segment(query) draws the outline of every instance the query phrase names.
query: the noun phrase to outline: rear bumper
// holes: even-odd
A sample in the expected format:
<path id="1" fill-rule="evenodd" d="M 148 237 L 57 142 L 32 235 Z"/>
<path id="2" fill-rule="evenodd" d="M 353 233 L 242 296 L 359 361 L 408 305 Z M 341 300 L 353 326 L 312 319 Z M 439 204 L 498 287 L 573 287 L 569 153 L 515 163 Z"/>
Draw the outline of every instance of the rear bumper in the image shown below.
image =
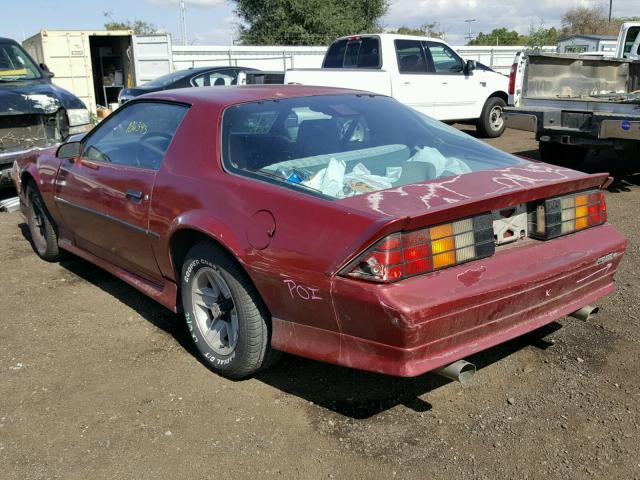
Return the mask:
<path id="1" fill-rule="evenodd" d="M 541 137 L 548 137 L 548 141 L 581 145 L 613 145 L 626 141 L 640 141 L 640 121 L 635 114 L 630 117 L 621 114 L 572 111 L 571 109 L 564 110 L 560 108 L 535 108 L 523 109 L 516 107 L 507 107 L 504 112 L 505 124 L 508 128 L 533 132 L 538 140 Z"/>
<path id="2" fill-rule="evenodd" d="M 613 276 L 626 247 L 626 239 L 613 226 L 606 225 L 546 242 L 526 241 L 522 245 L 498 252 L 492 257 L 441 271 L 435 274 L 410 279 L 390 285 L 375 285 L 336 276 L 333 292 L 340 332 L 320 331 L 274 319 L 273 341 L 274 347 L 297 354 L 350 367 L 398 376 L 416 376 L 534 330 L 601 298 L 614 291 Z"/>

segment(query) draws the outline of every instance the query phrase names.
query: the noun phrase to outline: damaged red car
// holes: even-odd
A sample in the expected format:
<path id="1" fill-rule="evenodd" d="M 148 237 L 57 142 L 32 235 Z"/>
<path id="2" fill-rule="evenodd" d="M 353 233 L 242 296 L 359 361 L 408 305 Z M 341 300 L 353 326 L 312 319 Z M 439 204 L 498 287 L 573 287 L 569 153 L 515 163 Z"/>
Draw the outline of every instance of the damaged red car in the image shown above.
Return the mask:
<path id="1" fill-rule="evenodd" d="M 280 351 L 364 370 L 399 376 L 415 376 L 445 366 L 573 313 L 588 314 L 593 303 L 614 290 L 614 275 L 625 250 L 626 238 L 608 223 L 603 187 L 610 180 L 606 174 L 588 174 L 511 156 L 384 96 L 355 91 L 290 85 L 176 90 L 145 95 L 125 104 L 80 140 L 19 159 L 12 170 L 35 250 L 44 260 L 57 261 L 65 250 L 93 262 L 184 317 L 198 352 L 216 373 L 239 379 L 271 364 Z"/>

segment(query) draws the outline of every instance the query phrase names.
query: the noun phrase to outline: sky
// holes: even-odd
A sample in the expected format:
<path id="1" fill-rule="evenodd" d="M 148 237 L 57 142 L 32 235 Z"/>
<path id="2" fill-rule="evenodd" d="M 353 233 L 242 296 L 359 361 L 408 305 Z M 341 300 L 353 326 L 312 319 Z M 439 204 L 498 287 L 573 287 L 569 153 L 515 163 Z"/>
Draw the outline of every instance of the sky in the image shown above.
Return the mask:
<path id="1" fill-rule="evenodd" d="M 403 25 L 413 27 L 426 23 L 439 22 L 449 43 L 463 46 L 469 29 L 465 19 L 475 19 L 471 24 L 472 33 L 487 32 L 494 28 L 505 26 L 526 34 L 532 24 L 558 27 L 563 13 L 572 6 L 608 5 L 609 1 L 597 0 L 392 0 L 392 4 L 382 21 L 386 28 L 396 28 Z M 20 41 L 44 29 L 66 29 L 83 30 L 102 29 L 106 19 L 103 12 L 109 11 L 115 20 L 140 19 L 147 21 L 172 34 L 174 43 L 181 43 L 179 8 L 179 0 L 0 0 L 0 36 L 7 36 Z M 187 12 L 187 37 L 190 44 L 203 45 L 230 45 L 234 39 L 238 20 L 233 13 L 233 2 L 226 0 L 186 0 Z M 613 16 L 631 16 L 640 15 L 640 0 L 613 0 Z"/>

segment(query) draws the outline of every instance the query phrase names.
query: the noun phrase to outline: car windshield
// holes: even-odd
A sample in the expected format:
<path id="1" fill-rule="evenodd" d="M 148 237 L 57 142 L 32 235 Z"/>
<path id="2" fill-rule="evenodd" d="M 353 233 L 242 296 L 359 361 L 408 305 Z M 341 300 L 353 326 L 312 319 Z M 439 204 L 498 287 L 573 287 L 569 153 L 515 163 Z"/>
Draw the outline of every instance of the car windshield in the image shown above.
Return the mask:
<path id="1" fill-rule="evenodd" d="M 39 70 L 26 53 L 20 46 L 12 43 L 0 43 L 0 81 L 10 81 L 30 79 L 37 79 L 41 78 L 41 74 Z"/>
<path id="2" fill-rule="evenodd" d="M 222 132 L 222 158 L 226 168 L 240 174 L 285 183 L 289 186 L 335 198 L 342 198 L 380 190 L 483 170 L 507 167 L 523 163 L 520 159 L 492 147 L 458 130 L 421 114 L 388 97 L 369 95 L 334 95 L 282 99 L 249 103 L 229 107 L 224 113 Z"/>
<path id="3" fill-rule="evenodd" d="M 186 77 L 192 73 L 194 73 L 190 70 L 181 70 L 175 72 L 169 73 L 156 78 L 155 79 L 144 84 L 145 87 L 158 87 L 158 88 L 167 86 Z"/>

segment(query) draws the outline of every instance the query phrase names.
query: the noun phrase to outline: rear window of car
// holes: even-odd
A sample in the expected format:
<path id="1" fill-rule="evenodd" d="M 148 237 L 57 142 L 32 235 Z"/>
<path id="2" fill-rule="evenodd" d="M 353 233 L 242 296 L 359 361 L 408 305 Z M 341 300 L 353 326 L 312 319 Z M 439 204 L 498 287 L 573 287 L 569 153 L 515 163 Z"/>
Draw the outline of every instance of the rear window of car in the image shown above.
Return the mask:
<path id="1" fill-rule="evenodd" d="M 223 114 L 221 154 L 224 166 L 228 171 L 330 198 L 342 198 L 478 171 L 522 164 L 522 160 L 488 145 L 454 128 L 432 119 L 388 97 L 369 95 L 323 95 L 246 103 L 227 108 Z"/>
<path id="2" fill-rule="evenodd" d="M 331 45 L 328 50 L 323 63 L 323 68 L 379 68 L 381 64 L 380 49 L 380 41 L 378 37 L 355 37 L 348 39 L 344 39 L 338 40 Z"/>

